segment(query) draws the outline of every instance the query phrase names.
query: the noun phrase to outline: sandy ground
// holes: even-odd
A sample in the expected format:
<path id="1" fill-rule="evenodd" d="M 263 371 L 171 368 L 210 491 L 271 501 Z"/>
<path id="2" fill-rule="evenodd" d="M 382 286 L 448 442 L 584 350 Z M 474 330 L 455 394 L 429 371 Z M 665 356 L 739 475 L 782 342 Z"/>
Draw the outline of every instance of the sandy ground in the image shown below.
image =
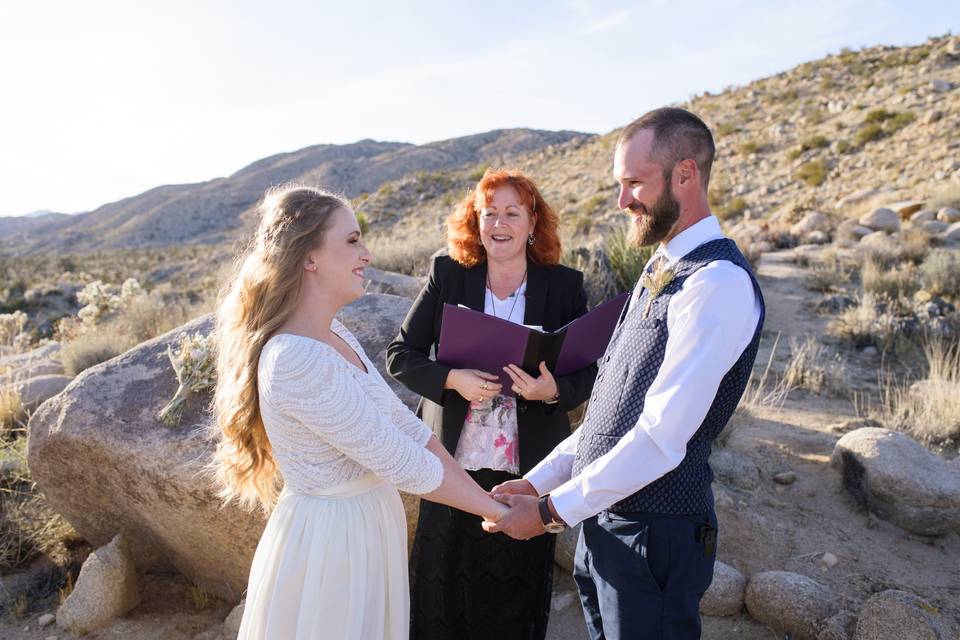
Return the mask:
<path id="1" fill-rule="evenodd" d="M 793 391 L 781 406 L 739 413 L 731 424 L 726 448 L 743 455 L 759 469 L 759 483 L 753 488 L 717 487 L 720 534 L 719 558 L 748 575 L 765 570 L 784 570 L 805 574 L 831 587 L 847 609 L 856 612 L 869 595 L 892 587 L 916 593 L 947 614 L 960 621 L 960 535 L 931 538 L 910 534 L 861 510 L 842 489 L 838 472 L 829 466 L 829 458 L 839 434 L 829 426 L 856 417 L 852 393 L 875 385 L 879 359 L 848 348 L 840 352 L 846 372 L 846 390 L 841 397 L 816 396 L 802 391 Z M 93 640 L 136 639 L 151 640 L 219 640 L 229 606 L 215 604 L 201 611 L 193 610 L 182 578 L 147 576 L 143 581 L 143 604 L 107 629 L 85 636 Z M 823 336 L 828 319 L 813 312 L 808 302 L 818 296 L 802 288 L 803 269 L 793 263 L 794 252 L 786 251 L 764 255 L 759 271 L 769 313 L 757 367 L 764 365 L 779 334 L 779 344 L 773 359 L 773 369 L 782 370 L 789 358 L 789 337 Z M 561 568 L 557 573 L 552 616 L 548 633 L 549 640 L 573 640 L 587 637 L 573 579 Z M 744 613 L 735 618 L 704 618 L 704 638 L 758 640 L 778 637 Z M 55 628 L 38 629 L 37 617 L 56 608 L 53 600 L 35 604 L 25 619 L 0 623 L 0 639 L 44 640 L 52 636 L 67 638 Z M 772 482 L 774 473 L 793 471 L 798 480 L 787 487 Z M 840 561 L 830 569 L 819 560 L 829 551 Z"/>

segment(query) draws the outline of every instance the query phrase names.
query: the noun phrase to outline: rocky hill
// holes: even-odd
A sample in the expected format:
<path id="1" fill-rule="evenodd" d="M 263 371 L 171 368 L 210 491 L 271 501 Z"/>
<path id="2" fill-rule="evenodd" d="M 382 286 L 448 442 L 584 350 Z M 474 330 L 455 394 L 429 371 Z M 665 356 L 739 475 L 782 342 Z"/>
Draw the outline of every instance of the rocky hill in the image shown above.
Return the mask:
<path id="1" fill-rule="evenodd" d="M 215 244 L 229 242 L 267 188 L 288 180 L 322 185 L 354 197 L 376 190 L 382 183 L 421 171 L 433 171 L 493 162 L 579 137 L 584 134 L 515 129 L 494 131 L 417 146 L 409 144 L 363 140 L 349 145 L 319 145 L 262 159 L 225 178 L 218 178 L 203 183 L 161 186 L 81 215 L 31 218 L 0 219 L 0 251 L 22 254 L 52 251 L 82 253 L 105 249 L 166 246 L 176 244 Z"/>

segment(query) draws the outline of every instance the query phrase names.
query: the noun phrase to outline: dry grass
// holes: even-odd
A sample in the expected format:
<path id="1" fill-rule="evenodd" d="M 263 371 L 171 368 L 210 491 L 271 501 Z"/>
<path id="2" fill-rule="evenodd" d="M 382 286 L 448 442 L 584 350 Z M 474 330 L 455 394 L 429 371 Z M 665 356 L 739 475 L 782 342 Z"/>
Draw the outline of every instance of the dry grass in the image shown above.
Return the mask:
<path id="1" fill-rule="evenodd" d="M 66 374 L 74 377 L 86 369 L 117 356 L 141 343 L 174 329 L 209 310 L 209 303 L 204 299 L 194 304 L 174 296 L 168 300 L 158 294 L 136 298 L 114 317 L 94 327 L 84 329 L 76 323 L 65 325 L 61 336 L 62 346 L 61 356 Z"/>
<path id="2" fill-rule="evenodd" d="M 939 193 L 926 202 L 926 208 L 934 210 L 938 210 L 944 207 L 950 207 L 960 209 L 960 186 L 950 186 Z"/>
<path id="3" fill-rule="evenodd" d="M 960 258 L 955 251 L 938 250 L 932 252 L 920 266 L 920 276 L 924 289 L 935 295 L 960 300 Z"/>
<path id="4" fill-rule="evenodd" d="M 885 351 L 893 347 L 897 340 L 897 329 L 892 317 L 878 310 L 878 300 L 871 294 L 865 294 L 856 305 L 847 309 L 831 322 L 827 329 L 830 334 L 851 342 L 857 347 L 874 346 Z"/>
<path id="5" fill-rule="evenodd" d="M 58 603 L 62 605 L 65 601 L 73 592 L 75 585 L 73 575 L 72 573 L 67 573 L 64 584 L 57 589 L 58 597 Z"/>
<path id="6" fill-rule="evenodd" d="M 910 262 L 891 268 L 874 260 L 868 260 L 865 264 L 861 273 L 864 294 L 870 294 L 879 298 L 884 298 L 900 302 L 911 298 L 920 287 L 918 269 Z"/>
<path id="7" fill-rule="evenodd" d="M 790 347 L 791 353 L 789 361 L 780 382 L 780 386 L 788 392 L 795 389 L 805 390 L 820 395 L 835 395 L 844 388 L 844 364 L 837 354 L 831 355 L 825 346 L 814 336 L 809 336 L 802 341 L 792 338 Z"/>
<path id="8" fill-rule="evenodd" d="M 216 600 L 204 587 L 191 583 L 186 590 L 186 597 L 188 606 L 192 606 L 195 611 L 199 611 L 207 609 L 211 607 Z"/>
<path id="9" fill-rule="evenodd" d="M 412 238 L 407 238 L 401 241 L 386 235 L 372 234 L 367 244 L 373 256 L 372 266 L 382 270 L 419 277 L 427 276 L 432 256 L 445 245 L 441 235 L 430 233 L 426 233 Z"/>
<path id="10" fill-rule="evenodd" d="M 831 250 L 824 250 L 817 261 L 806 260 L 808 269 L 804 279 L 804 286 L 809 290 L 825 293 L 839 290 L 851 281 L 855 270 L 839 258 L 836 252 Z"/>
<path id="11" fill-rule="evenodd" d="M 960 346 L 954 341 L 931 339 L 924 342 L 923 349 L 926 365 L 926 379 L 911 385 L 899 384 L 894 376 L 886 374 L 881 377 L 881 400 L 874 415 L 885 424 L 908 433 L 922 442 L 933 445 L 956 444 L 960 439 Z"/>

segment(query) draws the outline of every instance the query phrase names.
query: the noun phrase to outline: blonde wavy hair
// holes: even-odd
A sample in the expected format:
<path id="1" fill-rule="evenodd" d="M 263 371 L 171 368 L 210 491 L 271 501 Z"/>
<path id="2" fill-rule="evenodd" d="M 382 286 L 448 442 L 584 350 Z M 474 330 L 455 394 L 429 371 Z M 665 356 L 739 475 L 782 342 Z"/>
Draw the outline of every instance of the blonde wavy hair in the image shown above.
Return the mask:
<path id="1" fill-rule="evenodd" d="M 351 208 L 345 199 L 323 190 L 294 184 L 269 189 L 259 207 L 260 219 L 254 239 L 240 262 L 236 277 L 224 288 L 216 313 L 215 332 L 217 347 L 217 380 L 213 401 L 214 430 L 217 444 L 210 470 L 219 495 L 227 503 L 237 501 L 243 509 L 269 511 L 276 502 L 282 483 L 261 416 L 258 398 L 258 366 L 261 350 L 269 338 L 291 315 L 302 283 L 303 267 L 307 253 L 321 245 L 333 212 L 340 208 Z"/>

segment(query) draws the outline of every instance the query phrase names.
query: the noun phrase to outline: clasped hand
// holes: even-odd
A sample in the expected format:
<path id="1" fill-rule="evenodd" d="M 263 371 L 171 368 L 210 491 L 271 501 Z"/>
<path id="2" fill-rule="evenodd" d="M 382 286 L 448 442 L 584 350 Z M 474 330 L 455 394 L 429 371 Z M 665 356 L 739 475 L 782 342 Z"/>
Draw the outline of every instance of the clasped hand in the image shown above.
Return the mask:
<path id="1" fill-rule="evenodd" d="M 454 369 L 449 372 L 444 388 L 454 389 L 467 401 L 482 401 L 487 400 L 500 393 L 502 386 L 497 375 L 475 369 Z M 558 389 L 555 379 L 542 360 L 539 367 L 541 373 L 540 377 L 533 377 L 514 364 L 507 365 L 504 370 L 510 377 L 513 383 L 511 388 L 513 392 L 527 400 L 534 401 L 550 400 L 556 396 Z"/>
<path id="2" fill-rule="evenodd" d="M 515 539 L 526 540 L 544 533 L 545 529 L 539 514 L 538 503 L 539 498 L 537 493 L 530 482 L 524 479 L 516 479 L 496 486 L 488 493 L 497 501 L 506 505 L 511 508 L 496 521 L 486 520 L 482 523 L 483 530 L 489 533 L 502 532 Z"/>

